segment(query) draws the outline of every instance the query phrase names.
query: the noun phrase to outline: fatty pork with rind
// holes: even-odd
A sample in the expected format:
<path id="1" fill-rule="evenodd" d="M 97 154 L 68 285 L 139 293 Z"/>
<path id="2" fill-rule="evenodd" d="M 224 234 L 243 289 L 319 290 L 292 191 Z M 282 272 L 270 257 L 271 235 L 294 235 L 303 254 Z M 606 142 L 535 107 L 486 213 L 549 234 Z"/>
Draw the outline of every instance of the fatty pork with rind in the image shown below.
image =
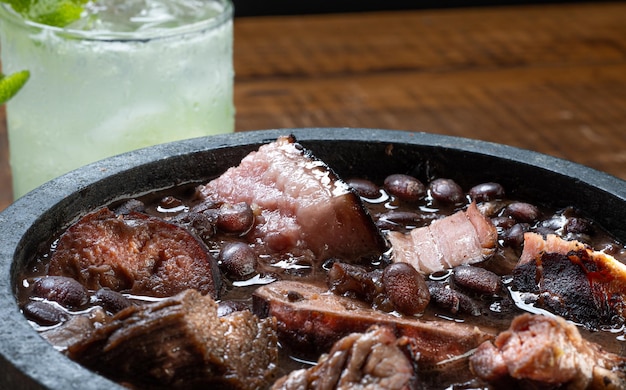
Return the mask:
<path id="1" fill-rule="evenodd" d="M 449 216 L 433 221 L 430 225 L 413 229 L 408 234 L 392 231 L 387 234 L 393 250 L 392 261 L 397 262 L 402 262 L 410 264 L 420 273 L 429 274 L 451 268 L 459 265 L 476 263 L 484 260 L 494 253 L 497 243 L 497 231 L 491 220 L 482 215 L 473 201 L 466 210 L 459 211 Z"/>
<path id="2" fill-rule="evenodd" d="M 271 143 L 263 145 L 243 158 L 238 166 L 230 168 L 218 178 L 198 188 L 198 195 L 203 201 L 215 204 L 247 202 L 256 212 L 256 223 L 246 237 L 260 253 L 290 253 L 296 257 L 307 256 L 314 262 L 319 264 L 328 258 L 338 258 L 352 263 L 364 257 L 381 255 L 385 248 L 385 241 L 356 193 L 325 164 L 304 148 L 292 137 L 283 136 Z"/>

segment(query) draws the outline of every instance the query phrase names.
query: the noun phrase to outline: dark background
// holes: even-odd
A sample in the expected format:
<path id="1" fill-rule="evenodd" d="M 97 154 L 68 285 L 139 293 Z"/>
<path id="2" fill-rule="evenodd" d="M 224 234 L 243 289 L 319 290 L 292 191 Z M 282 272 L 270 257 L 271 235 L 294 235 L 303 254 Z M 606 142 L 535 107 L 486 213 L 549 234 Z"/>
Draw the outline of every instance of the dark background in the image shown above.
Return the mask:
<path id="1" fill-rule="evenodd" d="M 445 0 L 438 1 L 434 0 L 412 1 L 402 0 L 304 0 L 233 0 L 235 7 L 235 16 L 275 15 L 309 14 L 322 13 L 355 12 L 362 12 L 384 10 L 400 10 L 469 7 L 533 4 L 581 3 L 593 1 L 526 0 L 502 0 L 498 1 L 492 0 L 477 0 L 473 1 Z"/>

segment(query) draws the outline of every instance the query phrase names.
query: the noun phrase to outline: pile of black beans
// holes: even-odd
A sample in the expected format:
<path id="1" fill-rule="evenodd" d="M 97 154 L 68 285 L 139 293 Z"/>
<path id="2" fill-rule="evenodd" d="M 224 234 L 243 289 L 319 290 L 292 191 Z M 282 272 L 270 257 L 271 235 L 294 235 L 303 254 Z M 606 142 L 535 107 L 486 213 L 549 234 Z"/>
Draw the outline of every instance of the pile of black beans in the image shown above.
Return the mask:
<path id="1" fill-rule="evenodd" d="M 523 233 L 532 231 L 543 235 L 556 234 L 568 240 L 576 240 L 589 244 L 597 250 L 607 250 L 613 254 L 622 249 L 608 234 L 595 226 L 591 219 L 581 216 L 579 211 L 571 207 L 560 210 L 551 210 L 526 202 L 507 198 L 505 188 L 498 183 L 492 182 L 480 183 L 470 188 L 467 192 L 451 178 L 437 178 L 426 184 L 414 177 L 403 174 L 393 174 L 386 177 L 382 187 L 369 180 L 357 178 L 348 181 L 365 202 L 379 227 L 384 230 L 405 230 L 426 225 L 435 219 L 443 217 L 463 208 L 471 202 L 476 202 L 480 210 L 492 220 L 499 233 L 499 242 L 501 246 L 519 249 L 523 246 Z"/>

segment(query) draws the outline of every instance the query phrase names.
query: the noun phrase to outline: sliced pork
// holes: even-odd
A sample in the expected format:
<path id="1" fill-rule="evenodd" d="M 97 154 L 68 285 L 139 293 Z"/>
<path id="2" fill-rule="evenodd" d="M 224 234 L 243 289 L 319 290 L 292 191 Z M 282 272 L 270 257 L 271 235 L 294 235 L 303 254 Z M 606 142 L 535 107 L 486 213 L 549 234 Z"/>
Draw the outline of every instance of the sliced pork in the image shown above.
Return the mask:
<path id="1" fill-rule="evenodd" d="M 408 390 L 414 387 L 412 382 L 416 380 L 412 361 L 407 356 L 407 345 L 402 344 L 407 340 L 397 340 L 390 328 L 374 326 L 364 333 L 353 333 L 337 341 L 329 352 L 320 357 L 316 366 L 306 369 L 297 370 L 280 379 L 273 385 L 272 390 L 299 390 L 303 389 L 318 390 L 326 389 L 347 390 L 375 390 L 379 389 L 394 390 Z"/>
<path id="2" fill-rule="evenodd" d="M 164 389 L 198 389 L 202 388 L 253 389 L 267 388 L 274 380 L 278 351 L 274 319 L 260 320 L 248 311 L 238 311 L 218 318 L 217 304 L 210 296 L 201 294 L 194 290 L 187 290 L 175 296 L 146 306 L 132 306 L 120 312 L 105 325 L 94 330 L 83 340 L 68 346 L 68 355 L 73 359 L 102 374 L 130 384 L 135 388 Z"/>
<path id="3" fill-rule="evenodd" d="M 276 317 L 277 327 L 280 339 L 297 349 L 322 352 L 327 351 L 337 340 L 351 333 L 364 332 L 372 325 L 387 326 L 394 330 L 397 337 L 405 336 L 414 342 L 415 350 L 420 356 L 420 364 L 425 367 L 433 366 L 439 362 L 460 357 L 476 347 L 484 341 L 493 337 L 496 332 L 491 329 L 481 329 L 460 323 L 448 321 L 426 321 L 411 317 L 401 317 L 374 310 L 366 303 L 334 294 L 325 288 L 294 281 L 280 281 L 258 288 L 253 295 L 254 312 L 261 317 Z"/>
<path id="4" fill-rule="evenodd" d="M 525 299 L 530 303 L 593 329 L 603 325 L 615 326 L 619 322 L 623 322 L 626 315 L 626 266 L 609 255 L 602 252 L 598 252 L 577 241 L 567 241 L 555 235 L 549 235 L 544 239 L 541 235 L 527 232 L 524 236 L 524 248 L 518 264 L 513 271 L 513 289 L 527 294 Z"/>
<path id="5" fill-rule="evenodd" d="M 359 198 L 329 167 L 314 157 L 291 137 L 281 137 L 275 142 L 262 146 L 244 158 L 237 167 L 230 168 L 221 176 L 198 189 L 200 197 L 206 202 L 235 204 L 242 202 L 249 204 L 256 212 L 256 223 L 247 236 L 249 242 L 254 243 L 259 251 L 265 251 L 270 253 L 289 252 L 296 254 L 311 252 L 316 259 L 339 258 L 350 262 L 368 255 L 378 255 L 384 250 L 385 242 Z"/>
<path id="6" fill-rule="evenodd" d="M 216 262 L 208 252 L 206 246 L 200 242 L 183 228 L 144 214 L 134 212 L 124 215 L 117 216 L 106 207 L 85 216 L 67 230 L 60 238 L 56 249 L 49 263 L 49 275 L 56 275 L 72 277 L 89 289 L 96 290 L 105 287 L 114 290 L 159 297 L 171 296 L 190 288 L 196 289 L 202 293 L 216 297 L 219 290 L 220 280 Z"/>
<path id="7" fill-rule="evenodd" d="M 481 214 L 474 203 L 470 203 L 466 211 L 460 211 L 450 216 L 434 221 L 428 226 L 413 229 L 407 234 L 396 232 L 389 232 L 387 236 L 393 249 L 393 261 L 407 263 L 423 274 L 429 274 L 463 264 L 470 264 L 484 260 L 494 252 L 497 244 L 497 230 L 490 220 Z"/>
<path id="8" fill-rule="evenodd" d="M 509 329 L 499 334 L 495 340 L 484 342 L 470 358 L 470 365 L 474 373 L 480 378 L 493 384 L 503 386 L 508 381 L 513 380 L 517 382 L 515 387 L 532 389 L 543 388 L 588 389 L 626 389 L 626 360 L 622 357 L 605 351 L 598 345 L 583 339 L 575 325 L 567 322 L 562 318 L 539 315 L 523 314 L 514 319 Z"/>

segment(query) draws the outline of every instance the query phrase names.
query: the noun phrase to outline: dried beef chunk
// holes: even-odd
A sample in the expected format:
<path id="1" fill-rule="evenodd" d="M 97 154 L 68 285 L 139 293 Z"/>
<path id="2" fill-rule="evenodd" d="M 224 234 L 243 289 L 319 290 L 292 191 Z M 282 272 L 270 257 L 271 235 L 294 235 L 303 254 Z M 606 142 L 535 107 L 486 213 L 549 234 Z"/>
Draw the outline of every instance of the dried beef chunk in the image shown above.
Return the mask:
<path id="1" fill-rule="evenodd" d="M 261 317 L 275 317 L 277 321 L 277 328 L 280 340 L 296 350 L 325 352 L 339 339 L 351 333 L 365 331 L 372 325 L 388 326 L 393 329 L 397 337 L 405 336 L 412 340 L 415 353 L 420 355 L 420 368 L 432 367 L 440 362 L 463 356 L 486 340 L 495 337 L 496 331 L 486 327 L 479 328 L 465 324 L 442 320 L 428 321 L 409 316 L 397 316 L 372 309 L 367 303 L 334 294 L 322 287 L 295 281 L 278 281 L 271 284 L 259 287 L 253 294 L 253 311 Z"/>
<path id="2" fill-rule="evenodd" d="M 104 320 L 104 313 L 100 312 L 96 313 L 92 312 L 90 316 L 80 315 L 74 316 L 59 326 L 53 327 L 42 332 L 41 336 L 57 348 L 64 349 L 71 345 L 82 342 L 89 334 L 95 330 L 98 320 Z"/>
<path id="3" fill-rule="evenodd" d="M 127 291 L 132 293 L 160 297 L 170 296 L 190 288 L 196 289 L 202 293 L 216 297 L 219 290 L 220 280 L 216 262 L 208 252 L 205 246 L 184 229 L 157 218 L 138 213 L 117 216 L 108 209 L 104 208 L 87 215 L 69 228 L 60 238 L 49 265 L 49 274 L 73 277 L 90 290 L 96 290 L 106 287 L 116 291 Z"/>
<path id="4" fill-rule="evenodd" d="M 516 290 L 534 294 L 535 305 L 565 318 L 581 324 L 590 329 L 596 329 L 603 325 L 614 326 L 623 321 L 626 314 L 626 266 L 607 254 L 595 251 L 579 241 L 566 241 L 555 235 L 548 235 L 545 239 L 537 233 L 525 233 L 524 238 L 524 248 L 518 264 L 513 271 L 512 287 Z"/>
<path id="5" fill-rule="evenodd" d="M 328 389 L 345 390 L 359 389 L 366 390 L 386 389 L 391 390 L 406 390 L 414 388 L 415 375 L 413 361 L 407 357 L 407 345 L 403 345 L 407 339 L 398 340 L 389 328 L 373 326 L 364 333 L 353 333 L 337 341 L 328 353 L 321 356 L 316 366 L 306 369 L 297 370 L 280 379 L 273 385 L 272 390 Z"/>
<path id="6" fill-rule="evenodd" d="M 576 326 L 559 317 L 551 317 L 526 313 L 515 318 L 512 322 L 509 329 L 499 334 L 493 342 L 488 341 L 480 345 L 476 352 L 470 358 L 470 367 L 475 374 L 482 379 L 497 386 L 506 383 L 518 388 L 619 389 L 626 388 L 626 359 L 603 350 L 599 345 L 586 340 L 581 335 Z"/>
<path id="7" fill-rule="evenodd" d="M 351 262 L 367 256 L 378 256 L 385 249 L 385 241 L 364 206 L 359 196 L 324 163 L 314 157 L 291 137 L 281 137 L 274 142 L 264 145 L 241 160 L 239 166 L 230 168 L 221 176 L 198 189 L 198 197 L 211 204 L 229 203 L 234 204 L 242 202 L 252 206 L 256 217 L 255 225 L 246 236 L 250 243 L 255 243 L 258 252 L 275 253 L 289 253 L 312 257 L 312 260 L 322 261 L 329 258 L 336 258 Z"/>
<path id="8" fill-rule="evenodd" d="M 93 331 L 87 339 L 68 347 L 68 356 L 89 368 L 116 381 L 129 383 L 138 388 L 163 389 L 194 389 L 198 388 L 225 389 L 257 389 L 267 387 L 274 380 L 278 351 L 274 319 L 260 320 L 248 311 L 238 311 L 222 317 L 217 316 L 217 303 L 210 297 L 193 290 L 187 290 L 177 295 L 142 307 L 132 306 L 120 312 L 107 324 Z"/>

